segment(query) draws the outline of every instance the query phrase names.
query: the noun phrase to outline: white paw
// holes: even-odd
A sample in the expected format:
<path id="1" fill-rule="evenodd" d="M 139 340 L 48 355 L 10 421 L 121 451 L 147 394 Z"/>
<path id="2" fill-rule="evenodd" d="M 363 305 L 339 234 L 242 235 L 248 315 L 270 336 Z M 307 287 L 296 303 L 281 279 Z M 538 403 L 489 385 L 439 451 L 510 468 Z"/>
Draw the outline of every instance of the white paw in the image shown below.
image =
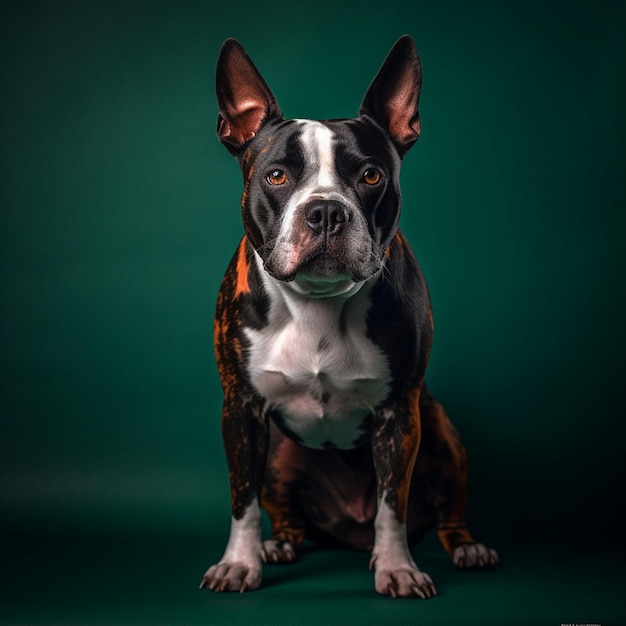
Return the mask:
<path id="1" fill-rule="evenodd" d="M 213 591 L 218 592 L 228 591 L 241 592 L 257 589 L 260 584 L 262 576 L 261 571 L 261 563 L 254 564 L 239 562 L 230 562 L 222 561 L 208 569 L 201 581 L 200 588 L 207 588 Z"/>
<path id="2" fill-rule="evenodd" d="M 370 569 L 375 568 L 375 588 L 378 593 L 396 598 L 419 598 L 426 599 L 436 596 L 437 592 L 429 575 L 419 570 L 412 557 L 408 548 L 405 524 L 399 522 L 396 513 L 386 504 L 384 492 L 380 499 L 375 523 L 376 535 L 375 543 L 370 564 Z"/>
<path id="3" fill-rule="evenodd" d="M 498 564 L 499 560 L 498 554 L 495 550 L 487 548 L 483 543 L 474 543 L 472 544 L 464 544 L 457 547 L 452 554 L 452 561 L 455 566 L 462 569 L 489 569 L 493 568 Z"/>
<path id="4" fill-rule="evenodd" d="M 281 564 L 294 562 L 296 559 L 296 555 L 294 547 L 290 542 L 273 540 L 266 540 L 263 544 L 263 552 L 262 557 L 264 562 Z"/>
<path id="5" fill-rule="evenodd" d="M 375 579 L 375 588 L 378 593 L 384 595 L 388 595 L 394 598 L 415 598 L 428 599 L 436 596 L 437 592 L 432 580 L 429 575 L 414 568 L 410 567 L 403 567 L 392 570 L 376 570 Z"/>

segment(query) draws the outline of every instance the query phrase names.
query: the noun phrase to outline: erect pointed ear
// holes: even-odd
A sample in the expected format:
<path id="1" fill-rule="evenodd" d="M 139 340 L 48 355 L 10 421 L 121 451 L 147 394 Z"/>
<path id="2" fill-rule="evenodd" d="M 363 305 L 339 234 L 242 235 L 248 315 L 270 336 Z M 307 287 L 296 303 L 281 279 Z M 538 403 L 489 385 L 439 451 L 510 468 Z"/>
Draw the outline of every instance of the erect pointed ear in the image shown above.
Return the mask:
<path id="1" fill-rule="evenodd" d="M 422 78 L 421 62 L 413 39 L 405 34 L 396 42 L 367 91 L 362 102 L 359 114 L 369 116 L 387 131 L 402 157 L 420 136 L 421 126 L 418 109 Z"/>
<path id="2" fill-rule="evenodd" d="M 216 79 L 216 91 L 219 110 L 217 129 L 219 139 L 233 155 L 238 155 L 245 144 L 252 139 L 264 124 L 269 120 L 283 117 L 278 104 L 266 83 L 240 43 L 233 39 L 227 39 L 221 48 L 217 64 Z"/>

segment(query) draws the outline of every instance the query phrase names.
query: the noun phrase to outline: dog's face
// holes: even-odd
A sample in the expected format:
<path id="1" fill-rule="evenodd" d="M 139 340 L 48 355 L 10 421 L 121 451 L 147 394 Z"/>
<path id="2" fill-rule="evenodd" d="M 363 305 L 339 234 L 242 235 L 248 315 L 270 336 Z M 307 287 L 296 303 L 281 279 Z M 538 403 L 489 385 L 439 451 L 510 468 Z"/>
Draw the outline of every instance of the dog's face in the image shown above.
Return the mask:
<path id="1" fill-rule="evenodd" d="M 275 278 L 282 281 L 295 281 L 294 288 L 324 291 L 341 283 L 362 282 L 379 271 L 388 244 L 396 229 L 400 207 L 398 181 L 400 159 L 396 151 L 381 129 L 369 120 L 353 120 L 321 123 L 307 120 L 288 120 L 265 126 L 251 144 L 243 162 L 244 186 L 244 218 L 247 235 L 263 261 L 265 269 Z"/>
<path id="2" fill-rule="evenodd" d="M 241 46 L 231 39 L 225 43 L 218 62 L 217 89 L 219 106 L 218 133 L 221 140 L 240 161 L 244 180 L 242 203 L 244 228 L 266 271 L 273 277 L 301 293 L 319 297 L 347 292 L 378 273 L 382 267 L 387 247 L 395 234 L 400 214 L 399 172 L 402 156 L 419 136 L 420 126 L 417 107 L 421 82 L 419 59 L 412 41 L 407 36 L 397 43 L 366 94 L 358 118 L 319 122 L 310 120 L 284 119 L 275 98 Z"/>

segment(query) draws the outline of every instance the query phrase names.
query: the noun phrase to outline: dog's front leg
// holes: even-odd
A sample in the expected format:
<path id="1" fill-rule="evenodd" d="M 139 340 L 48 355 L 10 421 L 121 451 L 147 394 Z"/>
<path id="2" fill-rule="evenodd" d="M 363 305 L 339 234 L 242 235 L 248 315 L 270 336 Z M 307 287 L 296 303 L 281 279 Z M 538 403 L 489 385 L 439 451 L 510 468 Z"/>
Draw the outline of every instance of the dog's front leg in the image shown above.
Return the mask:
<path id="1" fill-rule="evenodd" d="M 378 593 L 394 597 L 411 597 L 430 598 L 437 594 L 429 575 L 420 571 L 412 558 L 408 545 L 406 524 L 411 477 L 420 442 L 421 430 L 419 404 L 420 388 L 415 388 L 404 402 L 383 406 L 375 417 L 372 439 L 373 458 L 377 477 L 377 488 L 378 508 L 375 520 L 375 539 L 370 568 L 375 568 L 375 588 Z"/>
<path id="2" fill-rule="evenodd" d="M 206 571 L 199 587 L 219 591 L 243 591 L 259 588 L 262 575 L 262 554 L 260 495 L 266 461 L 268 442 L 268 425 L 258 397 L 226 393 L 222 418 L 222 432 L 229 468 L 231 491 L 232 514 L 230 534 L 226 549 L 221 560 Z"/>

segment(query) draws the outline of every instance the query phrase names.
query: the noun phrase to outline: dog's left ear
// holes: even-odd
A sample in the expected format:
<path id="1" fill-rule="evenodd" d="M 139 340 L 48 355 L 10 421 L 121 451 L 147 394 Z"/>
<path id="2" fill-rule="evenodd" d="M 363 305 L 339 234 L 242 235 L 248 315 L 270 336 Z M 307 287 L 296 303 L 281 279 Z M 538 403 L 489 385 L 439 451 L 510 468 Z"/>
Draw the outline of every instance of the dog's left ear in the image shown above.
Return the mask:
<path id="1" fill-rule="evenodd" d="M 422 71 L 419 56 L 413 39 L 405 34 L 396 42 L 370 86 L 365 95 L 359 111 L 359 115 L 366 115 L 372 118 L 387 131 L 401 156 L 407 152 L 420 135 L 421 126 L 418 107 L 422 81 Z"/>
<path id="2" fill-rule="evenodd" d="M 233 155 L 239 156 L 246 143 L 255 136 L 264 124 L 273 119 L 283 118 L 280 107 L 267 84 L 240 43 L 234 39 L 227 39 L 221 48 L 217 64 L 216 79 L 216 92 L 219 110 L 217 129 L 219 139 Z"/>

